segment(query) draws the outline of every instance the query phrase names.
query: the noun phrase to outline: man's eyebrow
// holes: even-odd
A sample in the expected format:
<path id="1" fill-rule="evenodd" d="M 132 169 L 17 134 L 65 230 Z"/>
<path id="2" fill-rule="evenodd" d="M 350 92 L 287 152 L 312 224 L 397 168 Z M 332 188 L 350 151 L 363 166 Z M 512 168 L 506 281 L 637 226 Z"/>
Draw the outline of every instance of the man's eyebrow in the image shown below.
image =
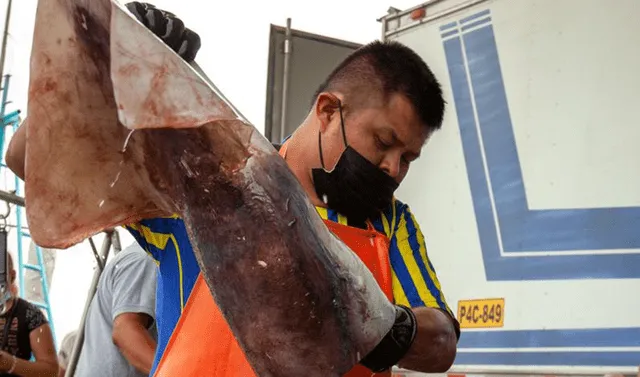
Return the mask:
<path id="1" fill-rule="evenodd" d="M 406 145 L 402 140 L 401 141 L 397 135 L 397 134 L 393 128 L 390 129 L 391 133 L 391 135 L 394 144 L 398 144 L 403 147 L 407 146 Z M 421 156 L 421 152 L 422 148 L 418 151 L 408 151 L 406 154 L 412 159 L 417 159 Z"/>
<path id="2" fill-rule="evenodd" d="M 396 132 L 393 128 L 390 127 L 391 135 L 392 139 L 394 144 L 398 144 L 402 146 L 405 146 L 405 143 L 400 140 Z"/>
<path id="3" fill-rule="evenodd" d="M 406 145 L 398 136 L 398 135 L 394 128 L 390 126 L 386 126 L 388 127 L 384 127 L 384 132 L 388 134 L 392 139 L 392 144 L 396 144 L 402 147 L 405 147 Z M 418 151 L 409 151 L 406 153 L 410 158 L 414 159 L 418 159 L 421 155 L 421 149 Z"/>

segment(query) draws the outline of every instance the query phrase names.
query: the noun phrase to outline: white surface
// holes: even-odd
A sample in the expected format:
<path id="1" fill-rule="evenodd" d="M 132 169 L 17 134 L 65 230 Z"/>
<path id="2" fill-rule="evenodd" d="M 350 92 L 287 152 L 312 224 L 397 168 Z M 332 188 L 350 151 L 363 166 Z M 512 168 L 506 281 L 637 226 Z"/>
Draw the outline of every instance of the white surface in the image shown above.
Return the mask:
<path id="1" fill-rule="evenodd" d="M 640 45 L 640 28 L 636 17 L 640 4 L 633 1 L 616 2 L 617 7 L 603 8 L 601 0 L 555 2 L 551 12 L 548 1 L 517 2 L 491 1 L 434 23 L 401 33 L 397 39 L 415 49 L 428 63 L 442 83 L 448 105 L 442 130 L 435 134 L 423 151 L 423 157 L 412 165 L 408 176 L 399 191 L 399 197 L 411 206 L 427 239 L 429 254 L 437 271 L 450 306 L 456 311 L 458 300 L 501 297 L 506 299 L 504 329 L 557 329 L 631 327 L 640 327 L 637 296 L 640 286 L 639 279 L 547 281 L 487 282 L 485 274 L 455 109 L 439 26 L 490 7 L 527 195 L 531 209 L 552 208 L 584 208 L 640 205 L 640 153 L 637 148 L 640 133 L 635 109 L 640 95 L 640 76 L 636 72 L 640 62 L 640 49 L 631 46 Z"/>

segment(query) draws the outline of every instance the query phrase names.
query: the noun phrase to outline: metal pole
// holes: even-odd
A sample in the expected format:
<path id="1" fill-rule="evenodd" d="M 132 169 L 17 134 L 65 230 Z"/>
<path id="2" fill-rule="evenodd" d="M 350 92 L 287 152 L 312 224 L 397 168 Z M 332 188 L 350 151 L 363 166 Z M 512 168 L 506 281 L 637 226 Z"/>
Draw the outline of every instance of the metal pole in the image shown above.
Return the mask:
<path id="1" fill-rule="evenodd" d="M 25 203 L 24 198 L 21 197 L 15 194 L 1 190 L 0 191 L 0 200 L 2 200 L 12 204 L 24 207 Z"/>
<path id="2" fill-rule="evenodd" d="M 25 200 L 21 197 L 22 201 L 15 210 L 16 215 L 17 235 L 18 274 L 19 286 L 19 293 L 20 297 L 24 297 L 24 274 L 23 251 L 23 239 L 24 233 L 22 225 L 22 210 L 20 206 L 25 207 Z M 16 196 L 20 198 L 20 191 L 21 179 L 16 175 L 14 175 L 15 189 Z M 19 125 L 18 123 L 14 123 L 13 128 L 13 135 L 17 132 Z M 7 90 L 8 81 L 3 90 Z M 3 198 L 4 200 L 11 199 L 10 198 Z M 9 78 L 8 74 L 5 78 Z"/>
<path id="3" fill-rule="evenodd" d="M 86 319 L 93 297 L 95 294 L 99 280 L 103 270 L 98 266 L 94 272 L 93 278 L 91 283 L 80 324 L 77 331 L 72 352 L 70 356 L 67 368 L 65 373 L 65 377 L 71 377 L 74 375 L 84 341 L 84 327 Z M 106 260 L 112 245 L 112 239 L 114 231 L 105 232 L 105 237 L 101 247 L 100 256 L 101 260 Z"/>
<path id="4" fill-rule="evenodd" d="M 12 0 L 8 0 L 8 2 L 5 21 L 5 25 L 2 43 L 2 48 L 0 54 L 0 78 L 4 72 L 4 65 L 6 57 L 6 49 L 8 37 L 9 24 L 10 20 L 11 10 L 12 4 Z"/>
<path id="5" fill-rule="evenodd" d="M 114 251 L 114 255 L 116 255 L 121 251 L 122 251 L 121 241 L 117 230 L 114 230 L 112 236 L 112 240 L 111 240 Z"/>
<path id="6" fill-rule="evenodd" d="M 286 137 L 285 132 L 286 132 L 287 108 L 288 93 L 289 77 L 289 71 L 291 52 L 291 18 L 287 18 L 285 35 L 284 46 L 284 65 L 283 70 L 282 93 L 282 100 L 280 122 L 280 142 Z"/>

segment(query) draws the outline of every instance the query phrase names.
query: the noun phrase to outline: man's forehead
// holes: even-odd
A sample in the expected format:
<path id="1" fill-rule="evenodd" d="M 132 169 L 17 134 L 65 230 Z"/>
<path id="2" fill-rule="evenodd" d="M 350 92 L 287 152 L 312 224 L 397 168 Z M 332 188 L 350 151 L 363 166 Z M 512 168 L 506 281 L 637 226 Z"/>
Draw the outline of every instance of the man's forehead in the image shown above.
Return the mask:
<path id="1" fill-rule="evenodd" d="M 424 144 L 430 135 L 429 128 L 420 119 L 413 105 L 406 96 L 397 94 L 398 95 L 391 95 L 384 109 L 387 120 L 386 127 L 390 128 L 396 137 L 408 147 L 416 149 L 420 149 Z"/>

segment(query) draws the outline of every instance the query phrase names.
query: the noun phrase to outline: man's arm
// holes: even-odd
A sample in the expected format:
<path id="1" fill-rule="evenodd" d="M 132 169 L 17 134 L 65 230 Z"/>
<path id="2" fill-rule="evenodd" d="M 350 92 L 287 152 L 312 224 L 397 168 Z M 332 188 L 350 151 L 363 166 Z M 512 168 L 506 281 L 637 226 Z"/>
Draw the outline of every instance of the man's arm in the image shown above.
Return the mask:
<path id="1" fill-rule="evenodd" d="M 439 309 L 428 307 L 411 308 L 417 320 L 417 331 L 416 336 L 409 350 L 397 365 L 402 368 L 428 373 L 445 373 L 452 365 L 456 355 L 457 339 L 455 327 L 449 314 Z"/>
<path id="2" fill-rule="evenodd" d="M 428 258 L 424 237 L 417 222 L 407 206 L 401 213 L 397 234 L 397 242 L 398 250 L 405 264 L 414 264 L 418 267 L 416 272 L 411 275 L 414 285 L 427 287 L 425 293 L 420 289 L 416 289 L 421 300 L 412 300 L 411 307 L 416 319 L 417 329 L 413 343 L 405 355 L 398 364 L 402 368 L 429 373 L 444 373 L 451 367 L 455 359 L 457 348 L 457 342 L 460 334 L 459 325 L 447 304 L 435 271 Z"/>
<path id="3" fill-rule="evenodd" d="M 114 321 L 112 335 L 113 342 L 120 350 L 129 363 L 138 370 L 147 375 L 150 373 L 154 358 L 156 346 L 156 342 L 149 333 L 148 329 L 153 322 L 153 318 L 143 313 L 124 313 L 117 316 Z"/>
<path id="4" fill-rule="evenodd" d="M 406 205 L 398 205 L 397 211 L 398 217 L 396 229 L 391 236 L 393 240 L 390 249 L 390 258 L 393 271 L 400 283 L 398 287 L 394 287 L 394 298 L 398 306 L 396 323 L 390 332 L 376 348 L 360 362 L 373 370 L 389 367 L 392 363 L 403 368 L 428 373 L 444 373 L 452 366 L 456 353 L 457 341 L 459 337 L 459 325 L 446 302 L 434 269 L 427 256 L 424 238 L 413 216 Z"/>
<path id="5" fill-rule="evenodd" d="M 156 265 L 138 245 L 131 245 L 138 250 L 113 263 L 118 263 L 112 278 L 112 311 L 113 325 L 111 337 L 114 343 L 120 350 L 129 363 L 142 373 L 149 374 L 153 364 L 156 346 L 156 342 L 150 331 L 155 315 L 156 273 Z"/>
<path id="6" fill-rule="evenodd" d="M 25 163 L 26 141 L 26 130 L 28 122 L 26 119 L 19 128 L 18 126 L 16 133 L 12 137 L 9 144 L 5 158 L 7 165 L 14 173 L 16 175 L 23 180 L 25 179 Z"/>

